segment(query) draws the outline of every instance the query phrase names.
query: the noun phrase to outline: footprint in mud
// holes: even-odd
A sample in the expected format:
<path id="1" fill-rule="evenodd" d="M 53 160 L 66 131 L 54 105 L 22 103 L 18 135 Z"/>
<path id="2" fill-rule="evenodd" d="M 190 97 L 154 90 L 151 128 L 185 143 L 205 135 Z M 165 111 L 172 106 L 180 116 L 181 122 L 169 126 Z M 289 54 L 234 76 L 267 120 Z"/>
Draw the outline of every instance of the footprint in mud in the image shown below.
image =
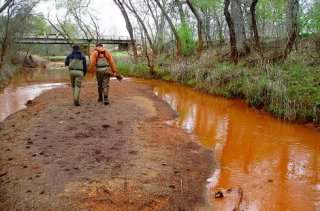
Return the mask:
<path id="1" fill-rule="evenodd" d="M 76 127 L 71 126 L 66 129 L 64 130 L 67 131 L 73 131 L 77 129 Z"/>
<path id="2" fill-rule="evenodd" d="M 96 149 L 95 154 L 99 155 L 97 154 L 101 154 L 101 150 L 97 150 Z"/>
<path id="3" fill-rule="evenodd" d="M 169 185 L 169 188 L 174 189 L 176 188 L 175 185 Z"/>
<path id="4" fill-rule="evenodd" d="M 106 129 L 112 126 L 109 126 L 111 125 L 105 124 L 101 126 L 103 127 L 102 128 Z"/>
<path id="5" fill-rule="evenodd" d="M 133 151 L 129 151 L 128 154 L 135 155 L 139 154 L 138 153 L 138 151 L 132 150 Z"/>
<path id="6" fill-rule="evenodd" d="M 73 136 L 76 138 L 87 138 L 92 136 L 94 134 L 88 133 L 89 134 L 83 133 L 78 133 Z"/>
<path id="7" fill-rule="evenodd" d="M 2 177 L 8 174 L 6 173 L 8 172 L 0 172 L 0 177 Z"/>
<path id="8" fill-rule="evenodd" d="M 119 164 L 116 165 L 112 168 L 115 170 L 121 169 L 122 166 Z"/>
<path id="9" fill-rule="evenodd" d="M 106 157 L 102 155 L 101 155 L 97 157 L 95 157 L 96 162 L 100 163 L 101 161 L 106 160 L 104 161 L 108 161 L 110 160 L 106 159 Z M 107 158 L 108 158 L 108 157 L 107 156 Z"/>

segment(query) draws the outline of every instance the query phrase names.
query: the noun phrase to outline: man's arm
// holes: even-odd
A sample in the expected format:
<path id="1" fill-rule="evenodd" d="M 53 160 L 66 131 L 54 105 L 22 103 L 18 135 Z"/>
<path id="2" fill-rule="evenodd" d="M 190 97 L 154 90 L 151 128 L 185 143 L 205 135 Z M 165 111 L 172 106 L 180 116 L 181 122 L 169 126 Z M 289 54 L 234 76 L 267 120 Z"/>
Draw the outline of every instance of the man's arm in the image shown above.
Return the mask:
<path id="1" fill-rule="evenodd" d="M 66 58 L 65 62 L 65 66 L 69 66 L 69 62 L 70 56 L 69 54 Z"/>
<path id="2" fill-rule="evenodd" d="M 93 74 L 95 70 L 96 61 L 97 59 L 98 53 L 96 50 L 92 55 L 90 66 L 90 73 L 92 73 Z"/>
<path id="3" fill-rule="evenodd" d="M 112 72 L 117 72 L 116 68 L 115 63 L 110 53 L 111 52 L 106 51 L 106 56 L 109 62 L 109 64 L 112 70 Z"/>
<path id="4" fill-rule="evenodd" d="M 86 57 L 83 55 L 82 54 L 83 58 L 83 70 L 85 76 L 87 71 L 87 66 Z"/>

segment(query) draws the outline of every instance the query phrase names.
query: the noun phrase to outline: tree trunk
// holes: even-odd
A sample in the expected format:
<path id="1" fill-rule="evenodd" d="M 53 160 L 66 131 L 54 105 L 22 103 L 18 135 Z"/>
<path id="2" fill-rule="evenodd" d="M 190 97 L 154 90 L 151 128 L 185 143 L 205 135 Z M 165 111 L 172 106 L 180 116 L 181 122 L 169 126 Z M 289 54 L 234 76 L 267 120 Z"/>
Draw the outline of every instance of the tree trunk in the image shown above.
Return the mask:
<path id="1" fill-rule="evenodd" d="M 146 36 L 151 49 L 152 49 L 152 50 L 154 57 L 157 55 L 157 50 L 152 39 L 144 22 L 141 18 L 132 4 L 130 0 L 129 2 L 130 6 L 125 2 L 124 3 L 128 9 L 132 12 L 133 12 L 142 28 Z"/>
<path id="2" fill-rule="evenodd" d="M 5 34 L 2 41 L 0 56 L 0 69 L 1 69 L 4 63 L 4 59 L 6 54 L 7 49 L 9 48 L 8 44 L 8 40 L 7 42 L 9 35 L 9 24 L 11 15 L 10 11 L 11 7 L 9 5 L 8 10 L 8 12 L 5 24 Z"/>
<path id="3" fill-rule="evenodd" d="M 198 12 L 194 6 L 191 2 L 190 0 L 186 0 L 187 3 L 192 12 L 196 18 L 197 20 L 198 39 L 197 58 L 198 56 L 199 58 L 203 50 L 203 44 L 202 27 L 202 20 Z"/>
<path id="4" fill-rule="evenodd" d="M 136 62 L 138 58 L 138 56 L 136 42 L 135 43 L 134 37 L 133 28 L 129 17 L 127 12 L 124 7 L 122 2 L 120 1 L 122 0 L 114 0 L 115 3 L 119 8 L 124 18 L 126 23 L 126 27 L 128 32 L 130 36 L 132 46 L 133 50 L 134 58 Z"/>
<path id="5" fill-rule="evenodd" d="M 283 54 L 284 56 L 283 60 L 287 59 L 288 55 L 292 50 L 294 44 L 298 35 L 298 20 L 299 4 L 299 0 L 289 0 L 288 3 L 288 31 L 289 33 L 288 38 L 289 36 L 288 42 L 286 46 Z"/>
<path id="6" fill-rule="evenodd" d="M 1 6 L 0 10 L 0 14 L 8 7 L 9 7 L 12 2 L 13 5 L 13 0 L 9 0 L 5 1 L 5 3 Z"/>
<path id="7" fill-rule="evenodd" d="M 161 10 L 166 19 L 167 20 L 176 39 L 177 45 L 177 53 L 178 59 L 181 59 L 182 57 L 182 44 L 181 39 L 174 25 L 164 8 L 160 3 L 159 0 L 155 0 L 155 1 Z"/>
<path id="8" fill-rule="evenodd" d="M 149 68 L 149 71 L 150 75 L 154 75 L 155 74 L 154 67 L 155 66 L 154 63 L 154 58 L 152 54 L 151 57 L 149 53 L 148 52 L 147 43 L 146 39 L 143 34 L 144 33 L 140 33 L 142 43 L 142 47 L 143 53 L 144 53 L 147 60 L 147 64 Z M 141 29 L 139 30 L 143 31 L 143 29 Z M 141 28 L 141 24 L 140 27 Z"/>
<path id="9" fill-rule="evenodd" d="M 182 4 L 180 0 L 175 0 L 176 5 L 177 5 L 180 17 L 181 23 L 186 23 L 186 16 L 183 10 Z"/>
<path id="10" fill-rule="evenodd" d="M 239 63 L 238 62 L 238 57 L 237 46 L 235 32 L 234 23 L 231 17 L 229 10 L 230 0 L 225 0 L 224 3 L 224 13 L 227 23 L 229 30 L 230 41 L 231 51 L 231 61 L 235 64 Z"/>
<path id="11" fill-rule="evenodd" d="M 213 10 L 213 14 L 216 20 L 217 25 L 218 37 L 219 43 L 221 46 L 224 42 L 223 29 L 223 25 L 220 20 L 220 18 L 216 10 Z"/>
<path id="12" fill-rule="evenodd" d="M 243 12 L 241 8 L 241 4 L 240 0 L 231 0 L 231 12 L 232 20 L 234 20 L 235 30 L 237 46 L 237 48 L 242 54 L 246 54 L 250 52 L 250 49 L 247 43 L 245 27 L 244 21 Z"/>
<path id="13" fill-rule="evenodd" d="M 212 46 L 212 41 L 210 33 L 211 29 L 210 31 L 210 20 L 211 18 L 209 14 L 208 9 L 204 8 L 201 8 L 202 13 L 204 18 L 204 33 L 205 41 L 207 46 Z"/>
<path id="14" fill-rule="evenodd" d="M 265 62 L 264 54 L 261 48 L 259 37 L 257 26 L 256 19 L 255 11 L 256 7 L 256 5 L 258 2 L 258 0 L 253 0 L 250 6 L 251 17 L 251 21 L 253 33 L 253 37 L 255 45 L 255 47 L 260 56 L 261 62 L 263 66 Z"/>

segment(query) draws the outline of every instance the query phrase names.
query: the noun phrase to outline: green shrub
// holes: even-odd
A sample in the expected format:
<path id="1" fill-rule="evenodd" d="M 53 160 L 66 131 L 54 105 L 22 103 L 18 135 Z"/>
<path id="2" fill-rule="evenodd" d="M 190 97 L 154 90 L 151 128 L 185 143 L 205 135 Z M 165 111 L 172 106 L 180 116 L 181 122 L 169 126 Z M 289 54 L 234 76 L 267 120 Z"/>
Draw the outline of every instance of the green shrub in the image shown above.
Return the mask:
<path id="1" fill-rule="evenodd" d="M 195 33 L 193 28 L 191 27 L 186 23 L 182 23 L 178 28 L 178 30 L 177 30 L 180 37 L 181 38 L 183 55 L 186 56 L 190 56 L 194 54 L 196 47 L 197 44 L 195 40 L 194 39 L 194 35 Z"/>

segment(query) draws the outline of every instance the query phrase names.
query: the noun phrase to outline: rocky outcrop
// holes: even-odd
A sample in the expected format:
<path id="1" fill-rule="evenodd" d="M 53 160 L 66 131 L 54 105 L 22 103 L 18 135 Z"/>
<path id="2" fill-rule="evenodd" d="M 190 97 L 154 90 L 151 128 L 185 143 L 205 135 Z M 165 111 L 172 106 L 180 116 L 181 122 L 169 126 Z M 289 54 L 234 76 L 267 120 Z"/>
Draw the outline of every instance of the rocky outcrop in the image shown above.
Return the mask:
<path id="1" fill-rule="evenodd" d="M 24 52 L 18 52 L 16 55 L 11 58 L 12 63 L 16 65 L 20 65 L 24 68 L 34 68 L 39 67 L 46 68 L 48 63 L 48 60 L 42 57 L 28 53 Z"/>

